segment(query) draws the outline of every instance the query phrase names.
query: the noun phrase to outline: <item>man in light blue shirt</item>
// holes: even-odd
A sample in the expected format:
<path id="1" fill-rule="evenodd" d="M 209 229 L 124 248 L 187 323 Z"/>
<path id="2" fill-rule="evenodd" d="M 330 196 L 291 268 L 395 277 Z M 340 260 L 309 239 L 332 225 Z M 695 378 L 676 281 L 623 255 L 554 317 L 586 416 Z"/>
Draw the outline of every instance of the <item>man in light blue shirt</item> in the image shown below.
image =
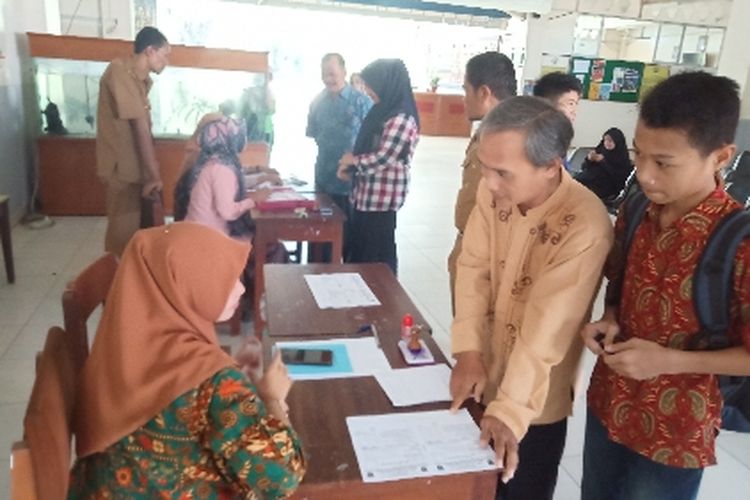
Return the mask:
<path id="1" fill-rule="evenodd" d="M 314 139 L 318 147 L 318 153 L 315 165 L 315 190 L 328 194 L 349 218 L 351 211 L 349 197 L 351 190 L 351 184 L 340 180 L 336 175 L 341 157 L 347 152 L 351 152 L 362 122 L 372 106 L 372 101 L 367 95 L 355 89 L 346 82 L 346 73 L 345 62 L 342 56 L 336 53 L 328 53 L 321 60 L 321 78 L 326 88 L 315 98 L 310 106 L 306 131 L 306 135 Z M 349 230 L 345 223 L 344 230 L 344 255 L 347 256 Z"/>

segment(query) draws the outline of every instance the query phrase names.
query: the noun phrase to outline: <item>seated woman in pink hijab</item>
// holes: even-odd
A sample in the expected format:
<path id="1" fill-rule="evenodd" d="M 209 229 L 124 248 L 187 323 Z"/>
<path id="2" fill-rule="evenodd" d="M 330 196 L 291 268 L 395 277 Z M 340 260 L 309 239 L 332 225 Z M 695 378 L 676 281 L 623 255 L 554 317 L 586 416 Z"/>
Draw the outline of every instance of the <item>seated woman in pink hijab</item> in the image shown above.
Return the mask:
<path id="1" fill-rule="evenodd" d="M 183 220 L 195 222 L 212 227 L 231 237 L 252 242 L 255 226 L 249 211 L 255 205 L 252 199 L 247 197 L 245 179 L 238 155 L 245 147 L 246 129 L 243 121 L 222 115 L 210 115 L 202 120 L 196 135 L 200 151 L 192 166 L 184 171 L 175 188 L 174 216 L 177 221 Z M 288 255 L 282 243 L 277 243 L 266 248 L 266 262 L 288 263 Z M 243 275 L 248 298 L 251 297 L 254 284 L 254 261 L 252 257 Z M 249 311 L 248 307 L 243 307 L 242 311 Z"/>
<path id="2" fill-rule="evenodd" d="M 175 220 L 187 220 L 210 226 L 232 237 L 251 240 L 254 229 L 254 225 L 248 211 L 255 206 L 253 200 L 247 197 L 243 172 L 238 155 L 245 146 L 245 128 L 243 122 L 221 115 L 203 125 L 198 134 L 198 141 L 200 152 L 194 164 L 182 174 L 175 188 Z"/>

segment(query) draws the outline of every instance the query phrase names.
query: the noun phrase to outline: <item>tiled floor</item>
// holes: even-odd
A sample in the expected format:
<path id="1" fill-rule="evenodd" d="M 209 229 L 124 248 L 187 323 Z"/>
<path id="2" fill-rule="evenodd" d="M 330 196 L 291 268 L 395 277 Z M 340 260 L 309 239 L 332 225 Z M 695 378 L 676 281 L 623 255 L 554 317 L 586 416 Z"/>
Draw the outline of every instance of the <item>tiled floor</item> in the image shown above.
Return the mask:
<path id="1" fill-rule="evenodd" d="M 93 217 L 55 218 L 56 224 L 48 229 L 33 230 L 20 226 L 14 228 L 12 236 L 16 261 L 17 283 L 9 286 L 0 273 L 0 450 L 6 450 L 0 457 L 0 498 L 6 497 L 8 490 L 8 454 L 12 442 L 21 436 L 23 414 L 33 380 L 35 353 L 41 349 L 47 329 L 53 325 L 62 325 L 60 298 L 65 284 L 87 264 L 100 255 L 105 224 L 103 218 Z M 459 167 L 467 140 L 424 137 L 417 149 L 413 170 L 412 189 L 405 206 L 399 214 L 397 236 L 399 256 L 399 278 L 420 310 L 433 327 L 435 338 L 444 351 L 449 352 L 450 305 L 445 260 L 453 244 L 454 232 L 452 226 L 453 204 L 460 177 Z M 750 498 L 750 436 L 726 433 L 719 437 L 719 465 L 706 470 L 700 495 L 701 500 L 737 500 Z M 569 434 L 555 498 L 560 500 L 579 499 L 584 415 L 583 400 L 579 398 L 569 428 Z M 592 357 L 585 357 L 586 377 L 593 363 Z"/>

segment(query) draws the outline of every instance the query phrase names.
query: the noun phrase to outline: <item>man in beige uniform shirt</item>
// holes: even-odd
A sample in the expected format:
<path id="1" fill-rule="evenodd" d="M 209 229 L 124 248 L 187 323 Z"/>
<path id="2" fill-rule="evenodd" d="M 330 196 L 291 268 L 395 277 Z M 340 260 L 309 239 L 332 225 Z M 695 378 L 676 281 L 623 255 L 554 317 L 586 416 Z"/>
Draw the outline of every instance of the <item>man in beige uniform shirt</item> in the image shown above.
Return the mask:
<path id="1" fill-rule="evenodd" d="M 481 122 L 477 155 L 482 167 L 483 179 L 479 185 L 475 207 L 467 224 L 457 265 L 456 313 L 452 327 L 452 352 L 457 361 L 450 383 L 454 411 L 470 396 L 487 404 L 480 424 L 483 444 L 493 440 L 499 466 L 504 466 L 498 492 L 503 500 L 552 498 L 565 439 L 567 419 L 572 409 L 572 388 L 583 345 L 578 333 L 589 318 L 592 303 L 600 283 L 602 267 L 613 240 L 612 224 L 601 201 L 562 169 L 562 159 L 574 134 L 569 119 L 545 101 L 534 97 L 514 97 L 500 103 Z"/>
<path id="2" fill-rule="evenodd" d="M 486 52 L 473 57 L 467 62 L 464 81 L 465 101 L 466 114 L 470 121 L 480 120 L 501 101 L 515 95 L 517 86 L 513 63 L 508 57 L 498 52 Z M 478 143 L 478 134 L 474 134 L 466 150 L 466 155 L 462 167 L 462 184 L 457 196 L 455 207 L 455 225 L 457 232 L 455 244 L 448 258 L 448 266 L 452 309 L 455 314 L 455 290 L 456 260 L 461 249 L 461 242 L 466 223 L 475 204 L 476 191 L 481 177 L 481 168 L 476 158 L 476 150 Z"/>
<path id="3" fill-rule="evenodd" d="M 152 83 L 149 73 L 161 73 L 168 63 L 170 47 L 164 35 L 155 28 L 145 27 L 136 36 L 133 56 L 113 60 L 108 66 L 101 79 L 97 115 L 96 158 L 98 175 L 106 185 L 106 210 L 108 222 L 105 240 L 105 250 L 120 255 L 134 233 L 140 226 L 141 198 L 152 196 L 162 190 L 161 173 L 156 159 L 151 131 L 150 105 L 147 97 Z"/>

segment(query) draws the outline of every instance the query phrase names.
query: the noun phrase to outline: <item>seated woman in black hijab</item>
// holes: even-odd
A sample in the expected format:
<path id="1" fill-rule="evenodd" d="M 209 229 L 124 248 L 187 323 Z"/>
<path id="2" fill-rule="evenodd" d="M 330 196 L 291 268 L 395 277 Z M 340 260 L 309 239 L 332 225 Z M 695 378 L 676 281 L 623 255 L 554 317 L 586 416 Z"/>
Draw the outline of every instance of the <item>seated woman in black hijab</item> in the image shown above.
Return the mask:
<path id="1" fill-rule="evenodd" d="M 604 201 L 616 197 L 624 187 L 625 183 L 633 168 L 629 155 L 625 137 L 622 131 L 617 128 L 611 128 L 603 134 L 602 139 L 596 148 L 590 152 L 583 164 L 582 169 L 574 178 L 586 186 Z"/>

